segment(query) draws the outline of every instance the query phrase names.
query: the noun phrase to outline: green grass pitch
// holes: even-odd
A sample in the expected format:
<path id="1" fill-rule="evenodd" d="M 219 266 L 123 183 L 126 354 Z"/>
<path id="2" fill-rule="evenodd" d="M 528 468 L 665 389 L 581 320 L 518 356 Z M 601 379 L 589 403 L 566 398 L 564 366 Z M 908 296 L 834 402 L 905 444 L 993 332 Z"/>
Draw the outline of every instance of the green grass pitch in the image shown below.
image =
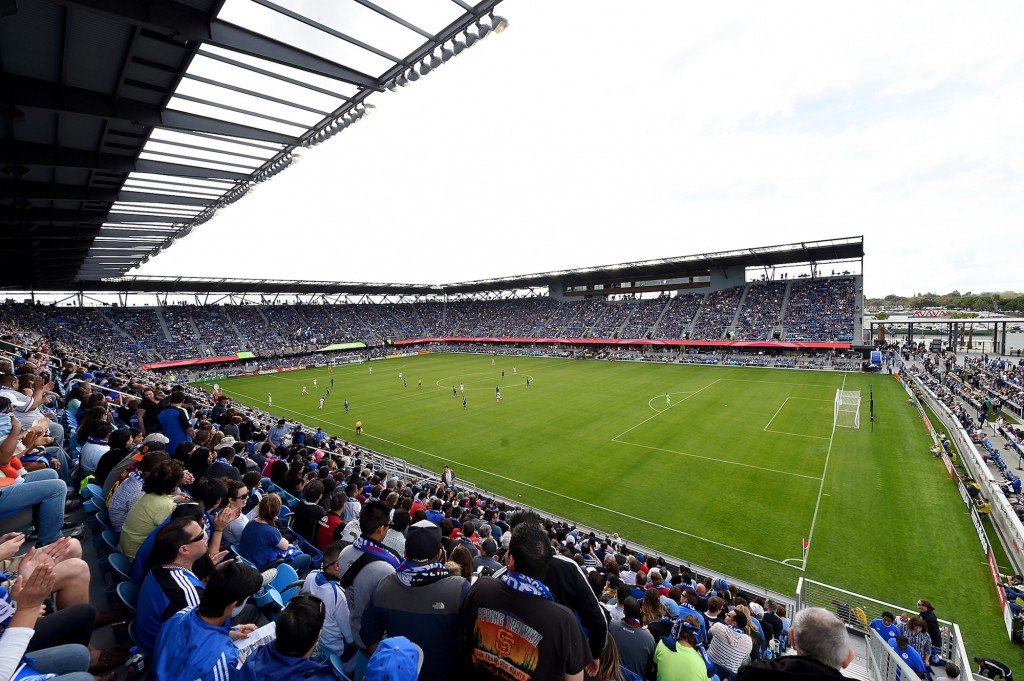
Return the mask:
<path id="1" fill-rule="evenodd" d="M 449 463 L 461 479 L 498 494 L 775 590 L 792 594 L 800 575 L 890 602 L 912 604 L 920 597 L 935 602 L 939 616 L 959 622 L 974 653 L 1005 659 L 1017 649 L 1006 643 L 993 589 L 973 527 L 942 464 L 928 455 L 930 440 L 898 381 L 889 375 L 608 362 L 498 356 L 493 364 L 490 355 L 434 354 L 353 365 L 217 381 L 238 402 L 267 408 L 267 393 L 274 394 L 271 412 L 436 471 Z M 833 404 L 837 388 L 862 392 L 861 429 L 833 428 Z M 317 402 L 333 376 L 335 385 L 322 411 Z M 872 430 L 867 410 L 872 389 L 877 416 Z M 801 559 L 801 539 L 811 539 L 806 566 Z M 364 421 L 364 435 L 354 436 L 355 419 Z"/>

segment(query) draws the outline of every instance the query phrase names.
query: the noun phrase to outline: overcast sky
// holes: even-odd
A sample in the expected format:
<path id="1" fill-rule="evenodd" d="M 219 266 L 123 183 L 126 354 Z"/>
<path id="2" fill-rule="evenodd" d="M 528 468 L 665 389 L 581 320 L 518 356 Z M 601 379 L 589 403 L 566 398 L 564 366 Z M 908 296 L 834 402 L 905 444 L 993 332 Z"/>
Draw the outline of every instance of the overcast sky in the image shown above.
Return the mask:
<path id="1" fill-rule="evenodd" d="M 511 25 L 407 88 L 370 97 L 378 112 L 314 149 L 300 151 L 303 159 L 145 265 L 138 273 L 435 284 L 847 236 L 865 236 L 865 295 L 1023 290 L 1018 268 L 1024 195 L 1024 2 L 652 2 L 644 3 L 507 0 L 498 6 Z"/>

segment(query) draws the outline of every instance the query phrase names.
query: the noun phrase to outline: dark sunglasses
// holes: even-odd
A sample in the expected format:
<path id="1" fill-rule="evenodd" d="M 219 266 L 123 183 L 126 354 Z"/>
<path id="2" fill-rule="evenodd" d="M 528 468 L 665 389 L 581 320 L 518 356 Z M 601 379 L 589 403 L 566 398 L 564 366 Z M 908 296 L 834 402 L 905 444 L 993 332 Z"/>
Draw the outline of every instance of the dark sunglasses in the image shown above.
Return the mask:
<path id="1" fill-rule="evenodd" d="M 205 540 L 206 536 L 205 530 L 201 530 L 200 534 L 196 537 L 186 542 L 186 545 L 189 544 L 195 543 L 200 541 Z"/>

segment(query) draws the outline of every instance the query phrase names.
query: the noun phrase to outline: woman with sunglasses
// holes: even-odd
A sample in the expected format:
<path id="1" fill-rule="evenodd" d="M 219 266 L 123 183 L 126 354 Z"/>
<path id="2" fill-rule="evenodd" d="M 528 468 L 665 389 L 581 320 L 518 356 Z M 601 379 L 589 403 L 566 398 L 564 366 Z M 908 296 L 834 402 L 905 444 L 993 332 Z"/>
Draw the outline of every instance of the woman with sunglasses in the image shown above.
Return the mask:
<path id="1" fill-rule="evenodd" d="M 234 519 L 224 528 L 220 548 L 223 549 L 240 543 L 243 530 L 250 521 L 242 512 L 249 497 L 249 490 L 243 482 L 225 479 L 224 481 L 227 485 L 227 493 L 223 499 L 220 510 L 231 509 L 238 512 L 238 517 Z"/>

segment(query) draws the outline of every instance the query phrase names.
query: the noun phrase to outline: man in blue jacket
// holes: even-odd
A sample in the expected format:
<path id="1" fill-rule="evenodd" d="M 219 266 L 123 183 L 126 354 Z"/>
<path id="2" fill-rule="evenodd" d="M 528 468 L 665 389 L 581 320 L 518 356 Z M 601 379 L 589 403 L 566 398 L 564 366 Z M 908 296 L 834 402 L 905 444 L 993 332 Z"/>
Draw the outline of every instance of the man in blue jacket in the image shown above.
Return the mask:
<path id="1" fill-rule="evenodd" d="M 325 618 L 325 607 L 320 599 L 310 594 L 299 594 L 292 598 L 280 615 L 276 624 L 276 641 L 260 648 L 248 658 L 239 672 L 239 678 L 245 681 L 290 681 L 297 678 L 306 681 L 339 681 L 343 678 L 334 669 L 332 665 L 315 662 L 309 659 L 317 643 Z"/>
<path id="2" fill-rule="evenodd" d="M 242 563 L 228 562 L 218 566 L 211 577 L 197 607 L 184 609 L 172 616 L 162 627 L 155 648 L 153 669 L 155 677 L 161 681 L 226 681 L 237 678 L 238 649 L 234 642 L 246 637 L 257 628 L 251 624 L 232 627 L 230 618 L 240 612 L 246 601 L 262 587 L 262 577 L 258 571 Z"/>

